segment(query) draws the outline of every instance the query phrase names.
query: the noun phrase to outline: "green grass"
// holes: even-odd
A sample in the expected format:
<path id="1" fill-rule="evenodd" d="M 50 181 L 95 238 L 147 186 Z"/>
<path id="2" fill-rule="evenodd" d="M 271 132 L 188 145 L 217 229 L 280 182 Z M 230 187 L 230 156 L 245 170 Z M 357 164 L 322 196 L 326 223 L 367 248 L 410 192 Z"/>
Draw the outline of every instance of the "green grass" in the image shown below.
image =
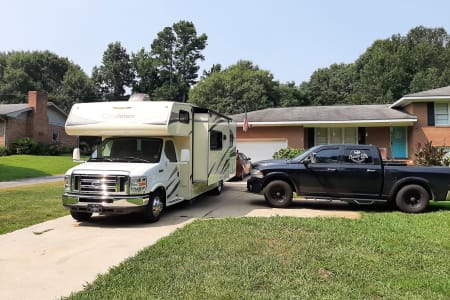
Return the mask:
<path id="1" fill-rule="evenodd" d="M 2 234 L 23 228 L 68 214 L 68 210 L 62 206 L 61 197 L 63 190 L 63 182 L 60 181 L 51 183 L 35 185 L 25 187 L 15 188 L 0 189 L 0 234 Z"/>
<path id="2" fill-rule="evenodd" d="M 70 299 L 450 299 L 450 211 L 444 210 L 421 214 L 406 214 L 397 212 L 377 213 L 364 213 L 361 220 L 326 218 L 305 219 L 286 217 L 200 220 L 190 224 L 131 258 L 87 286 L 84 291 L 71 295 Z"/>
<path id="3" fill-rule="evenodd" d="M 76 165 L 72 160 L 72 156 L 45 156 L 23 155 L 12 155 L 10 156 L 6 156 L 0 157 L 0 181 L 4 181 L 45 176 L 63 174 L 70 168 Z"/>

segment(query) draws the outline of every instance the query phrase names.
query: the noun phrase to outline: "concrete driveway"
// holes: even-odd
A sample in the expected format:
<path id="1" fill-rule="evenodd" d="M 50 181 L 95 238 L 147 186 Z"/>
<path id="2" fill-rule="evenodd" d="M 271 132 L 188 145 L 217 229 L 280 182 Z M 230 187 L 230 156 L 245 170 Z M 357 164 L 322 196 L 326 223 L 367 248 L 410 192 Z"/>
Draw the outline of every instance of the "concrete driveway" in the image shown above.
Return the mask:
<path id="1" fill-rule="evenodd" d="M 7 234 L 0 235 L 0 299 L 58 299 L 62 296 L 68 296 L 71 292 L 81 290 L 86 283 L 94 280 L 98 274 L 107 272 L 109 268 L 134 255 L 142 249 L 153 244 L 160 239 L 198 218 L 215 218 L 253 216 L 264 217 L 277 215 L 302 217 L 331 216 L 354 218 L 360 218 L 359 212 L 348 210 L 348 205 L 315 205 L 311 208 L 306 208 L 300 203 L 289 209 L 274 209 L 266 206 L 263 196 L 252 194 L 246 192 L 245 182 L 231 182 L 225 184 L 225 188 L 221 196 L 204 196 L 191 202 L 185 202 L 169 208 L 159 222 L 152 224 L 143 224 L 129 216 L 105 217 L 95 215 L 91 222 L 78 223 L 68 216 L 49 221 Z"/>

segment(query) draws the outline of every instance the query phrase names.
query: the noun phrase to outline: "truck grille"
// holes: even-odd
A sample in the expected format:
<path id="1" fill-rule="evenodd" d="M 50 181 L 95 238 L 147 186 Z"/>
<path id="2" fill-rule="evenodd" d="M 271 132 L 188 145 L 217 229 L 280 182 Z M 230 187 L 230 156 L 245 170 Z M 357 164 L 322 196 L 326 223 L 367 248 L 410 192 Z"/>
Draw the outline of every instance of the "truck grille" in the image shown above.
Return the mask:
<path id="1" fill-rule="evenodd" d="M 84 194 L 101 195 L 127 194 L 128 190 L 129 182 L 129 177 L 124 175 L 79 175 L 77 174 L 72 176 L 72 191 L 82 193 Z"/>

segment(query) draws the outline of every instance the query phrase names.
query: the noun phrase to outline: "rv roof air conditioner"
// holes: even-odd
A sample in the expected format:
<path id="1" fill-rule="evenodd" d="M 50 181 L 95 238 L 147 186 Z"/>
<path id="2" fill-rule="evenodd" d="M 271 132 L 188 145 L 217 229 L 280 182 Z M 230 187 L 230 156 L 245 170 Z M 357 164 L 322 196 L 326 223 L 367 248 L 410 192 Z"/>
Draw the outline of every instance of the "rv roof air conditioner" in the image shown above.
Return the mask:
<path id="1" fill-rule="evenodd" d="M 140 93 L 136 93 L 131 95 L 128 101 L 131 102 L 135 102 L 150 101 L 150 98 L 148 94 Z"/>

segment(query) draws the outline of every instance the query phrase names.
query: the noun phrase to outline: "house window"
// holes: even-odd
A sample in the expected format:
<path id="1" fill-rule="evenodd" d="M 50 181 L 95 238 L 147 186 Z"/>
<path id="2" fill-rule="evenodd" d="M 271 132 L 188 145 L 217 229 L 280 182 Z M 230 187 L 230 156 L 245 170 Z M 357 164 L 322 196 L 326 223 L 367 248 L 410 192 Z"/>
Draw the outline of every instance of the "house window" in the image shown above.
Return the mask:
<path id="1" fill-rule="evenodd" d="M 450 109 L 450 103 L 435 103 L 435 124 L 436 126 L 443 125 L 450 125 L 450 113 L 449 115 Z"/>
<path id="2" fill-rule="evenodd" d="M 346 128 L 342 128 L 334 127 L 332 128 L 315 128 L 314 133 L 315 131 L 315 145 L 338 144 L 357 144 L 357 127 Z"/>

